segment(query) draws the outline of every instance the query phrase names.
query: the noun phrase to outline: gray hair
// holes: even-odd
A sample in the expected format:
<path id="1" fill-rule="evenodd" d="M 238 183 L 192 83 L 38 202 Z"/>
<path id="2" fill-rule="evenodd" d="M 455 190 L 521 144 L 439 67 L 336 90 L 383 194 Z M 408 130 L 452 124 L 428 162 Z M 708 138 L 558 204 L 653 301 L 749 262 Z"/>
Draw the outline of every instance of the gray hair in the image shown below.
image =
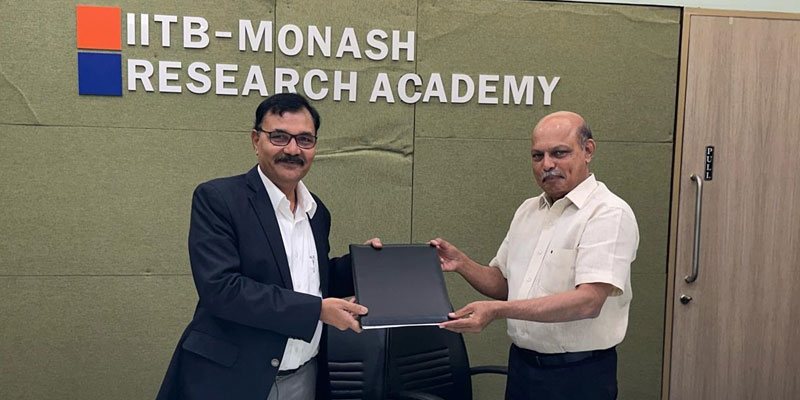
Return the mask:
<path id="1" fill-rule="evenodd" d="M 587 123 L 584 120 L 584 123 L 578 128 L 578 132 L 580 143 L 582 147 L 586 147 L 585 146 L 589 139 L 593 139 L 593 135 L 591 130 Z"/>

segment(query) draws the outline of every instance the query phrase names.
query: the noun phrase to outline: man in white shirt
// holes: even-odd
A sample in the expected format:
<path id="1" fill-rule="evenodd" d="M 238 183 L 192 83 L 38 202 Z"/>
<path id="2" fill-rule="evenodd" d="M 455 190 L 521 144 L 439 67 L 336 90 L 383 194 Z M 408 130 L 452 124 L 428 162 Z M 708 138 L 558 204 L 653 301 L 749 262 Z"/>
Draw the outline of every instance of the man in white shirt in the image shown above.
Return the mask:
<path id="1" fill-rule="evenodd" d="M 453 320 L 440 324 L 442 328 L 458 332 L 479 332 L 494 319 L 508 319 L 508 333 L 513 343 L 509 355 L 509 373 L 506 392 L 506 399 L 614 399 L 617 395 L 615 346 L 623 340 L 626 331 L 631 297 L 630 265 L 635 258 L 639 240 L 637 223 L 630 207 L 590 173 L 589 166 L 596 145 L 591 132 L 581 116 L 570 112 L 556 112 L 545 117 L 534 127 L 531 150 L 533 173 L 544 193 L 526 201 L 517 209 L 508 232 L 495 257 L 487 266 L 478 264 L 448 242 L 438 238 L 432 241 L 440 255 L 443 270 L 459 272 L 478 292 L 498 300 L 473 302 L 450 315 Z"/>
<path id="2" fill-rule="evenodd" d="M 302 400 L 327 398 L 329 382 L 325 357 L 325 325 L 360 331 L 356 316 L 367 313 L 366 307 L 340 299 L 353 294 L 350 258 L 328 259 L 331 215 L 319 198 L 310 193 L 301 180 L 310 169 L 315 155 L 320 118 L 315 109 L 300 94 L 274 94 L 259 105 L 250 138 L 259 163 L 246 174 L 213 180 L 199 185 L 194 193 L 189 236 L 189 252 L 192 271 L 199 298 L 193 319 L 182 335 L 169 366 L 157 399 L 236 400 Z M 380 240 L 369 241 L 375 247 L 381 247 Z"/>

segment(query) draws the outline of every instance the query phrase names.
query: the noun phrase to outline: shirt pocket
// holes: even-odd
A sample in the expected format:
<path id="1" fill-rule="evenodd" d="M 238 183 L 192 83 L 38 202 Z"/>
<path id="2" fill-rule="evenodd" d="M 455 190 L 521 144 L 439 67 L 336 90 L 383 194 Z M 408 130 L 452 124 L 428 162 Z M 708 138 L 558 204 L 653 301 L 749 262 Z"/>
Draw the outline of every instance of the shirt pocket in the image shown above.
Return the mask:
<path id="1" fill-rule="evenodd" d="M 544 259 L 542 267 L 539 273 L 538 285 L 546 294 L 555 294 L 568 291 L 574 289 L 575 283 L 575 265 L 577 249 L 556 249 L 549 250 Z"/>

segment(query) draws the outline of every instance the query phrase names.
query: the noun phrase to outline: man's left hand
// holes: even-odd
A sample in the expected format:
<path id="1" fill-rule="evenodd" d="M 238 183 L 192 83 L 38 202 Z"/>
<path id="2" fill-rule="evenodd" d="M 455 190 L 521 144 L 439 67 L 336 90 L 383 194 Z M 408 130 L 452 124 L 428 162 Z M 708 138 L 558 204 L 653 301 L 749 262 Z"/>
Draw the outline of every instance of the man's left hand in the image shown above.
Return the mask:
<path id="1" fill-rule="evenodd" d="M 479 333 L 490 323 L 496 318 L 496 310 L 500 302 L 496 301 L 478 301 L 469 304 L 461 309 L 447 315 L 453 320 L 439 324 L 439 327 L 455 332 L 462 333 L 466 332 L 471 333 Z"/>

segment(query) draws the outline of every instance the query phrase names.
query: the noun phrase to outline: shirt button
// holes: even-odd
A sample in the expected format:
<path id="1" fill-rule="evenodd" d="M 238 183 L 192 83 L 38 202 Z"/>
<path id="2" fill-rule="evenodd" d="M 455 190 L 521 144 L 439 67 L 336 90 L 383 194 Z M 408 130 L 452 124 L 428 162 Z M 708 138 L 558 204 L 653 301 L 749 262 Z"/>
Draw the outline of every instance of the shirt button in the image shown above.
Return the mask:
<path id="1" fill-rule="evenodd" d="M 275 358 L 271 360 L 271 366 L 276 368 L 279 367 L 280 363 L 281 362 L 277 359 Z"/>

